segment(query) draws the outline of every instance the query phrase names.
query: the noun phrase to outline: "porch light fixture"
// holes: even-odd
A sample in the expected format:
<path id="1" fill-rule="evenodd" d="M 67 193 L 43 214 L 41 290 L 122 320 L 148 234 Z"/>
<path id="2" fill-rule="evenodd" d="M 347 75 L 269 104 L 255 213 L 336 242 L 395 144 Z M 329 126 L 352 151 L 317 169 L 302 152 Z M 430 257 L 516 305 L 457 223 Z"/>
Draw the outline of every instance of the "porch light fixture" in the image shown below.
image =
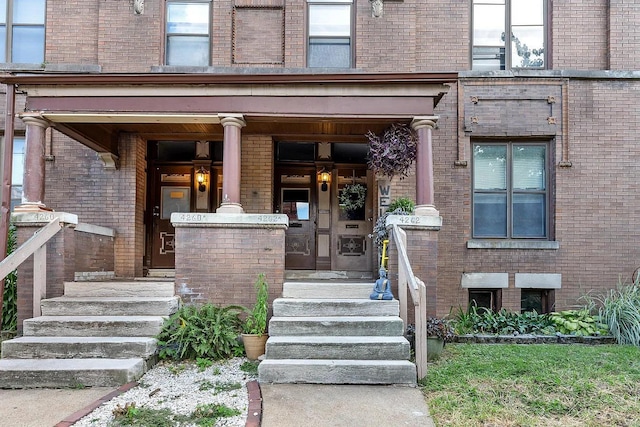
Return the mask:
<path id="1" fill-rule="evenodd" d="M 196 180 L 198 184 L 198 189 L 201 193 L 202 192 L 206 191 L 207 185 L 207 178 L 208 174 L 207 170 L 203 167 L 201 166 L 196 172 Z"/>
<path id="2" fill-rule="evenodd" d="M 320 189 L 324 192 L 328 190 L 328 183 L 330 182 L 331 174 L 324 167 L 318 174 L 318 181 L 322 184 Z"/>

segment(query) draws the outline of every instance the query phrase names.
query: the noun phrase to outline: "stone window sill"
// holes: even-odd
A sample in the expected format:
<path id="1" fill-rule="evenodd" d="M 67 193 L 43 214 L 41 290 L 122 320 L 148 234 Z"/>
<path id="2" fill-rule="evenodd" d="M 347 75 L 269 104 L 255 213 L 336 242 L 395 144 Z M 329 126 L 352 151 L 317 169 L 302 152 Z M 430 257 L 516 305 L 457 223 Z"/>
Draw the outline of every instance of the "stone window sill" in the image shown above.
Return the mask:
<path id="1" fill-rule="evenodd" d="M 467 243 L 467 249 L 516 249 L 539 250 L 559 250 L 559 242 L 555 241 L 509 240 L 469 240 Z"/>

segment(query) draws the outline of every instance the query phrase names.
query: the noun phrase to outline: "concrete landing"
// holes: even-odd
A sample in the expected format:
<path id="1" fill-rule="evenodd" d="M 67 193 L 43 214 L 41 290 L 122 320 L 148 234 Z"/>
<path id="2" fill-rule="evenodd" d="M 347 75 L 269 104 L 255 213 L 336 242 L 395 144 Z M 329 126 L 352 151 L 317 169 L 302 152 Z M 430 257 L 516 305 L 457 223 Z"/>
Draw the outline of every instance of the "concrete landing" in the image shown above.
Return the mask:
<path id="1" fill-rule="evenodd" d="M 356 426 L 379 427 L 418 426 L 425 427 L 435 427 L 422 393 L 417 387 L 389 386 L 325 385 L 291 384 L 260 384 L 263 402 L 263 413 L 261 427 L 349 427 Z"/>

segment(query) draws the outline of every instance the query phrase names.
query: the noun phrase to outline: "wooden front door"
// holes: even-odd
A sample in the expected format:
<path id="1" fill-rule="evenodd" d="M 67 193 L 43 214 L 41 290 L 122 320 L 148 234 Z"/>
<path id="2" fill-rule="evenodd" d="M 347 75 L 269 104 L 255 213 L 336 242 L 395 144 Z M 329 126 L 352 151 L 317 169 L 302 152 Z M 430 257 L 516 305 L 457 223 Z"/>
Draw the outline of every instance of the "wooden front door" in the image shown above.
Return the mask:
<path id="1" fill-rule="evenodd" d="M 289 219 L 289 225 L 285 237 L 285 269 L 293 269 L 315 270 L 316 266 L 316 212 L 315 193 L 316 179 L 315 168 L 289 168 L 278 170 L 276 177 L 276 211 L 287 215 Z"/>
<path id="2" fill-rule="evenodd" d="M 151 229 L 148 235 L 151 241 L 149 258 L 150 268 L 175 268 L 175 230 L 170 221 L 172 212 L 191 212 L 193 208 L 193 191 L 192 178 L 193 168 L 189 166 L 154 166 L 149 204 L 152 214 L 150 225 Z"/>
<path id="3" fill-rule="evenodd" d="M 373 246 L 372 239 L 367 236 L 372 233 L 373 205 L 373 194 L 372 176 L 365 166 L 336 166 L 335 176 L 331 209 L 332 214 L 331 233 L 332 250 L 331 257 L 331 269 L 348 271 L 369 272 L 373 271 Z M 366 189 L 364 204 L 361 208 L 353 209 L 346 209 L 344 204 L 340 204 L 340 195 L 349 187 L 357 184 L 360 189 Z"/>

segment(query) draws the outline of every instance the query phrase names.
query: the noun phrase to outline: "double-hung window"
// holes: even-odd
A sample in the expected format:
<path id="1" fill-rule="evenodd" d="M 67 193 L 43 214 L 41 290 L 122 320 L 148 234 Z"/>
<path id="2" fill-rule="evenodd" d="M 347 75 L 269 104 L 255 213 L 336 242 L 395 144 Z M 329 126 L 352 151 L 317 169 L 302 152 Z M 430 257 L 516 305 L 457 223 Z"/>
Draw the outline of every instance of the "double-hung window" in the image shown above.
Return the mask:
<path id="1" fill-rule="evenodd" d="M 165 59 L 166 65 L 189 66 L 210 66 L 210 42 L 211 16 L 210 1 L 185 1 L 167 1 L 166 22 L 166 52 Z"/>
<path id="2" fill-rule="evenodd" d="M 46 0 L 0 0 L 0 62 L 38 64 L 44 62 L 45 46 L 45 26 Z"/>
<path id="3" fill-rule="evenodd" d="M 307 63 L 308 67 L 350 68 L 352 63 L 352 0 L 308 0 L 308 32 Z"/>
<path id="4" fill-rule="evenodd" d="M 500 70 L 515 68 L 525 68 L 544 69 L 546 65 L 546 34 L 545 30 L 546 18 L 546 0 L 473 0 L 473 33 L 472 68 L 479 71 Z"/>
<path id="5" fill-rule="evenodd" d="M 543 143 L 498 142 L 500 143 L 473 143 L 473 238 L 520 239 L 549 239 L 548 212 L 548 145 Z"/>

